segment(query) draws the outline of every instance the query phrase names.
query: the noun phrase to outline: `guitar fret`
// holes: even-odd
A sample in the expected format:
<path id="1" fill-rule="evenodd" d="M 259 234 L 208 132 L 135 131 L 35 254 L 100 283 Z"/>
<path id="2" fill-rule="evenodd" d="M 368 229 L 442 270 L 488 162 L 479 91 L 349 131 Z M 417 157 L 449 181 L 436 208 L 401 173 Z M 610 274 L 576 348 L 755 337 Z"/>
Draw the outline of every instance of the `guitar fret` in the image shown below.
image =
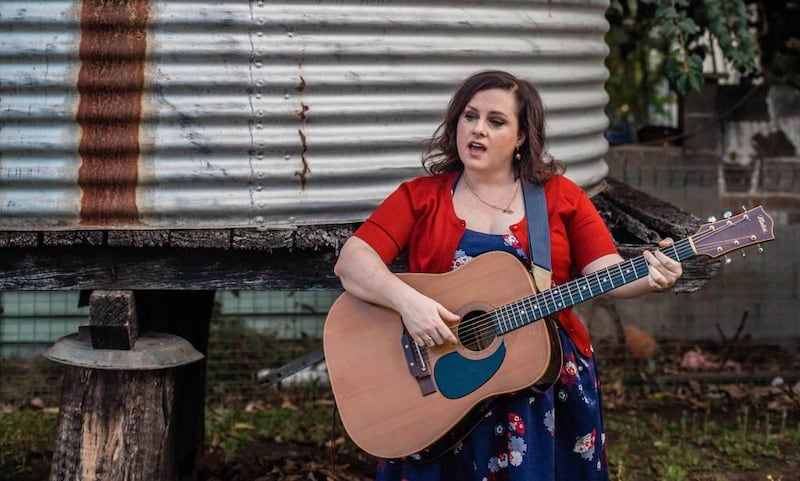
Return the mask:
<path id="1" fill-rule="evenodd" d="M 605 272 L 608 277 L 609 282 L 611 283 L 611 287 L 612 289 L 616 287 L 613 282 L 613 278 L 610 274 L 610 273 L 609 269 L 604 269 Z M 609 290 L 611 290 L 610 288 Z"/>
<path id="2" fill-rule="evenodd" d="M 560 287 L 556 289 L 556 290 L 559 295 L 560 300 L 561 299 L 560 303 L 556 306 L 562 309 L 566 307 L 563 296 L 561 287 Z"/>
<path id="3" fill-rule="evenodd" d="M 528 311 L 523 307 L 518 307 L 517 310 L 517 315 L 518 313 L 517 319 L 524 319 L 524 320 L 521 325 L 523 325 L 527 324 L 529 320 Z"/>
<path id="4" fill-rule="evenodd" d="M 534 312 L 538 310 L 539 314 L 539 318 L 544 317 L 541 310 L 540 304 L 541 303 L 537 302 L 533 305 Z M 534 300 L 538 299 L 539 295 L 538 295 L 534 297 Z"/>
<path id="5" fill-rule="evenodd" d="M 520 327 L 526 324 L 522 321 L 525 320 L 527 316 L 526 310 L 522 308 L 517 308 L 516 315 L 511 316 L 516 327 Z"/>
<path id="6" fill-rule="evenodd" d="M 583 295 L 581 291 L 581 289 L 580 282 L 576 281 L 576 286 L 578 289 L 578 293 L 580 296 L 582 302 L 584 299 Z"/>
<path id="7" fill-rule="evenodd" d="M 575 305 L 576 303 L 572 295 L 571 290 L 571 284 L 573 283 L 569 282 L 571 283 L 567 283 L 567 291 L 570 298 L 571 305 Z"/>
<path id="8" fill-rule="evenodd" d="M 638 277 L 636 275 L 633 261 L 628 261 L 627 264 L 628 264 L 628 268 L 625 270 L 630 273 L 632 268 L 633 270 L 634 279 L 638 279 Z"/>
<path id="9" fill-rule="evenodd" d="M 509 330 L 514 328 L 512 315 L 510 317 L 509 311 L 508 307 L 504 308 L 504 319 L 507 326 L 509 326 Z"/>
<path id="10" fill-rule="evenodd" d="M 508 332 L 503 325 L 503 322 L 501 314 L 502 307 L 490 313 L 493 320 L 493 324 L 495 325 L 495 329 L 496 333 L 500 334 Z"/>
<path id="11" fill-rule="evenodd" d="M 553 291 L 555 289 L 551 289 L 547 291 L 545 291 L 550 293 L 551 303 L 553 304 L 549 304 L 548 307 L 549 312 L 555 312 L 557 311 L 556 306 L 557 306 L 555 298 Z"/>
<path id="12" fill-rule="evenodd" d="M 502 311 L 502 321 L 505 326 L 506 326 L 506 330 L 510 331 L 513 327 L 510 323 L 510 319 L 507 313 L 507 308 L 503 306 Z"/>

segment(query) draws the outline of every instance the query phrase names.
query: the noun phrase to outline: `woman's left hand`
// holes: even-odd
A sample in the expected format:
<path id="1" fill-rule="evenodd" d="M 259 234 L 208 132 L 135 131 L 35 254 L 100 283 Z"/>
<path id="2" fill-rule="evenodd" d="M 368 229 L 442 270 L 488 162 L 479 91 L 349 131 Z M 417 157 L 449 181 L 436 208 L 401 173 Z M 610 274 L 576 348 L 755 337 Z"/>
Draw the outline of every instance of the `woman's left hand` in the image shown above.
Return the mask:
<path id="1" fill-rule="evenodd" d="M 647 279 L 648 284 L 653 291 L 663 291 L 673 286 L 677 280 L 682 274 L 682 265 L 659 251 L 644 251 L 643 255 L 648 263 L 648 269 L 649 273 Z M 670 238 L 665 238 L 659 242 L 659 246 L 663 248 L 671 245 L 675 242 Z"/>

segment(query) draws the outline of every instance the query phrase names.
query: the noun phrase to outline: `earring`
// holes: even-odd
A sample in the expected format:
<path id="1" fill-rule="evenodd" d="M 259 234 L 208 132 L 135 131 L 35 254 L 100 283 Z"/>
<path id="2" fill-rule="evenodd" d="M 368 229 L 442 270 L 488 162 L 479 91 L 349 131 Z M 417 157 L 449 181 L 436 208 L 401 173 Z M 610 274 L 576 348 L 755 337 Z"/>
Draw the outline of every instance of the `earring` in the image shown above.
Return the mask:
<path id="1" fill-rule="evenodd" d="M 518 145 L 515 149 L 515 154 L 514 156 L 515 160 L 520 161 L 521 159 L 521 155 L 519 152 L 519 147 Z"/>

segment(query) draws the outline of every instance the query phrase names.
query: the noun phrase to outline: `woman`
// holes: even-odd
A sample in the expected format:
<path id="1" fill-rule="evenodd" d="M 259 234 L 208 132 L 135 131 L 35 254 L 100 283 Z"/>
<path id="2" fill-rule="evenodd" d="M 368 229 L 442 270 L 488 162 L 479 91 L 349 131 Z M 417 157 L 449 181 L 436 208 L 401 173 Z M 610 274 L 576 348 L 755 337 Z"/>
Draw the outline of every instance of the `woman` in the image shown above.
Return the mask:
<path id="1" fill-rule="evenodd" d="M 398 311 L 406 328 L 417 344 L 430 346 L 458 342 L 445 322 L 455 322 L 460 318 L 436 301 L 407 286 L 386 267 L 401 251 L 407 254 L 410 272 L 440 273 L 457 268 L 479 254 L 492 250 L 507 250 L 526 264 L 529 259 L 525 213 L 521 189 L 522 180 L 544 185 L 551 239 L 552 283 L 566 283 L 576 271 L 584 275 L 621 262 L 607 228 L 583 190 L 563 176 L 563 165 L 545 154 L 544 109 L 537 90 L 528 82 L 502 71 L 485 71 L 466 78 L 455 94 L 422 162 L 431 175 L 405 182 L 389 196 L 343 246 L 335 270 L 347 292 L 360 298 Z M 559 333 L 565 356 L 559 381 L 541 396 L 529 391 L 510 396 L 452 450 L 436 460 L 417 464 L 401 461 L 381 461 L 377 475 L 378 480 L 556 479 L 581 480 L 608 479 L 598 375 L 588 336 L 579 319 L 569 310 L 558 313 Z M 682 273 L 681 265 L 659 252 L 643 253 L 650 266 L 648 276 L 607 293 L 615 297 L 631 297 L 670 287 Z"/>

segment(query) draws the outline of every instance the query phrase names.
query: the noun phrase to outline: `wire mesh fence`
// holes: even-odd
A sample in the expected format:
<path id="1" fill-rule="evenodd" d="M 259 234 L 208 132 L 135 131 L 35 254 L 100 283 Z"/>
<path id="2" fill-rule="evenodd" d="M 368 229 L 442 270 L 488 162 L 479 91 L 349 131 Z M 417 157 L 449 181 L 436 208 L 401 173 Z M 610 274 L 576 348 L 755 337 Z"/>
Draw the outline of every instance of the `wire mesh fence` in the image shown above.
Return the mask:
<path id="1" fill-rule="evenodd" d="M 764 385 L 784 380 L 790 383 L 800 379 L 800 358 L 796 344 L 759 330 L 747 311 L 737 319 L 706 319 L 684 322 L 685 329 L 676 329 L 664 320 L 666 328 L 642 327 L 646 322 L 638 322 L 616 301 L 598 299 L 577 307 L 592 336 L 601 368 L 606 374 L 606 382 L 623 381 L 627 384 L 655 383 L 659 385 L 699 382 L 732 382 Z M 266 393 L 257 385 L 257 375 L 265 369 L 274 369 L 320 346 L 325 313 L 338 292 L 259 292 L 235 293 L 223 292 L 218 294 L 215 312 L 211 320 L 207 364 L 207 398 L 209 403 L 247 402 L 261 398 Z M 58 314 L 51 323 L 46 315 L 19 322 L 14 318 L 2 318 L 1 325 L 18 324 L 4 329 L 4 354 L 0 360 L 0 404 L 24 405 L 33 401 L 52 406 L 59 403 L 61 365 L 45 359 L 40 354 L 61 336 L 75 331 L 89 319 L 76 314 L 66 319 Z M 6 293 L 4 301 L 11 299 L 23 304 L 45 306 L 46 297 L 37 293 L 34 300 Z M 300 378 L 322 385 L 327 381 L 324 372 L 310 371 Z M 716 335 L 691 334 L 694 323 L 707 324 Z M 59 292 L 58 301 L 72 297 Z M 687 308 L 690 302 L 676 301 Z"/>
<path id="2" fill-rule="evenodd" d="M 215 308 L 211 318 L 207 364 L 209 400 L 213 402 L 231 397 L 238 398 L 257 396 L 256 378 L 260 370 L 281 365 L 320 343 L 325 314 L 339 291 L 219 291 L 216 296 Z M 62 366 L 45 358 L 41 355 L 59 338 L 77 332 L 79 326 L 88 324 L 88 307 L 78 307 L 79 292 L 51 292 L 13 291 L 1 293 L 0 302 L 0 403 L 24 404 L 36 399 L 48 405 L 58 405 Z"/>

